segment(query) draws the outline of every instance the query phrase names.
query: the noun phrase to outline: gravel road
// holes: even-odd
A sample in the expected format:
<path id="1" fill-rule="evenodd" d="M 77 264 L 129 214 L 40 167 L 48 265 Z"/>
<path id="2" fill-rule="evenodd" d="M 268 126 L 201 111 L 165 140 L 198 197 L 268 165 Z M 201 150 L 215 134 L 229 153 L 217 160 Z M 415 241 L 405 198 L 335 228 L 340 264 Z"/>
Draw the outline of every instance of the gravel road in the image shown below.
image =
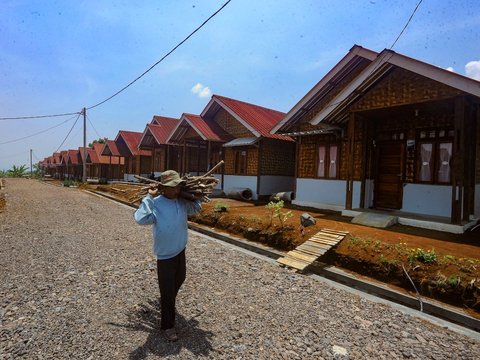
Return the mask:
<path id="1" fill-rule="evenodd" d="M 480 359 L 480 343 L 478 338 L 466 336 L 408 314 L 386 304 L 375 302 L 310 277 L 298 274 L 196 234 L 191 234 L 187 252 L 187 279 L 178 296 L 177 326 L 181 339 L 176 343 L 167 343 L 159 332 L 158 292 L 154 259 L 151 254 L 150 227 L 137 226 L 133 220 L 133 209 L 75 189 L 58 187 L 28 179 L 7 179 L 5 193 L 7 207 L 0 215 L 0 359 L 153 359 L 161 357 L 184 359 L 204 358 L 223 359 Z"/>

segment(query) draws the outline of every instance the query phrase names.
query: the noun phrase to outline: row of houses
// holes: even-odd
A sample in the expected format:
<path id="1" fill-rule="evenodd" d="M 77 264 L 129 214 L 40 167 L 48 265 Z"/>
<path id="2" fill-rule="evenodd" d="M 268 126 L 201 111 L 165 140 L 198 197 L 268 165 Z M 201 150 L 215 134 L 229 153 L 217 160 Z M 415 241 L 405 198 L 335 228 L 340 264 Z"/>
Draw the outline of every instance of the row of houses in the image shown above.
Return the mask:
<path id="1" fill-rule="evenodd" d="M 202 174 L 222 159 L 226 163 L 217 173 L 220 189 L 226 192 L 247 188 L 252 190 L 255 198 L 280 192 L 291 192 L 294 204 L 341 211 L 348 216 L 369 209 L 387 212 L 398 211 L 431 218 L 437 217 L 464 228 L 480 217 L 480 143 L 477 139 L 480 131 L 480 82 L 388 50 L 377 52 L 355 45 L 287 114 L 214 94 L 200 115 L 184 114 L 178 119 L 155 116 L 142 132 L 119 131 L 115 141 L 109 141 L 95 152 L 100 161 L 107 162 L 91 168 L 95 174 L 102 174 L 104 168 L 108 178 L 131 180 L 134 174 L 158 174 L 168 168 L 175 169 L 182 173 Z M 69 174 L 68 165 L 61 165 L 68 176 L 76 176 L 73 169 L 74 159 L 59 160 L 73 166 Z"/>

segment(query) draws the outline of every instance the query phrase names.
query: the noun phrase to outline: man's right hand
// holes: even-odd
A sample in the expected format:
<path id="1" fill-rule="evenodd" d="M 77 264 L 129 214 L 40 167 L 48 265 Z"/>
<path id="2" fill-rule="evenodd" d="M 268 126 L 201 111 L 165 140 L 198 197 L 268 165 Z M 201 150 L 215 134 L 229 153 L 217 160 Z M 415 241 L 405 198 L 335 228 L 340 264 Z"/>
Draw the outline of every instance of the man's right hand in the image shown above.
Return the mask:
<path id="1" fill-rule="evenodd" d="M 158 184 L 149 184 L 150 188 L 148 189 L 148 193 L 153 196 L 155 197 L 156 196 L 160 193 L 159 192 Z"/>

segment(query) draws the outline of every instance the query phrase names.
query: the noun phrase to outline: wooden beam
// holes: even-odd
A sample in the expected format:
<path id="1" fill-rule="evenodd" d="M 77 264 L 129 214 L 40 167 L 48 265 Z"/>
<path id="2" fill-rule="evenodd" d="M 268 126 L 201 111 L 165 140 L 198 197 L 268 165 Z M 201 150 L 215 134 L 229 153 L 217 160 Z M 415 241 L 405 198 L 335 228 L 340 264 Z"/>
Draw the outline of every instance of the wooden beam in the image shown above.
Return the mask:
<path id="1" fill-rule="evenodd" d="M 464 178 L 465 130 L 465 99 L 462 95 L 454 99 L 454 138 L 452 156 L 453 163 L 452 180 L 452 198 L 451 219 L 451 223 L 456 224 L 461 224 L 462 217 Z"/>
<path id="2" fill-rule="evenodd" d="M 346 190 L 346 196 L 345 209 L 350 210 L 352 209 L 353 189 L 353 177 L 354 155 L 354 140 L 356 115 L 353 112 L 349 114 L 349 118 L 347 130 L 347 167 Z"/>

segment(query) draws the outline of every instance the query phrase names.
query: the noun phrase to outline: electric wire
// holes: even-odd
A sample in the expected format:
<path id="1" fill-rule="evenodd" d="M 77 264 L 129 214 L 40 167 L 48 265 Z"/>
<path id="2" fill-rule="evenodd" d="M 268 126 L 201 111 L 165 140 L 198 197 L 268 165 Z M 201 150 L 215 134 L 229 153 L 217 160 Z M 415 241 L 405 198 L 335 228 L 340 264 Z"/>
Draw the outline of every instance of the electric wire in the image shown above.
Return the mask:
<path id="1" fill-rule="evenodd" d="M 380 66 L 389 61 L 389 60 L 395 53 L 383 51 L 379 58 L 373 60 L 378 63 L 371 69 L 366 78 L 369 78 Z M 410 23 L 423 0 L 420 0 L 417 4 L 410 16 L 405 25 L 388 50 L 392 50 L 407 28 Z M 340 104 L 345 100 L 342 100 L 332 103 L 326 105 L 323 109 L 327 109 L 335 106 Z"/>
<path id="2" fill-rule="evenodd" d="M 79 114 L 77 113 L 79 112 L 72 112 L 68 113 L 55 114 L 47 115 L 40 115 L 28 116 L 8 117 L 0 117 L 0 121 L 9 120 L 17 120 L 34 119 L 43 118 L 60 117 Z"/>
<path id="3" fill-rule="evenodd" d="M 75 126 L 82 113 L 78 113 L 77 117 L 74 123 L 70 129 L 66 136 L 60 145 L 54 152 L 54 153 L 59 151 L 58 150 L 62 147 L 62 146 L 65 142 L 73 129 Z"/>
<path id="4" fill-rule="evenodd" d="M 185 38 L 153 65 L 132 81 L 121 89 L 109 97 L 102 101 L 94 105 L 87 108 L 89 110 L 99 106 L 108 101 L 114 97 L 118 95 L 132 85 L 141 78 L 145 75 L 166 58 L 184 43 L 214 17 L 228 5 L 232 1 L 229 0 L 224 4 L 215 12 Z"/>
<path id="5" fill-rule="evenodd" d="M 11 140 L 5 142 L 1 142 L 0 145 L 8 144 L 11 143 L 23 140 L 37 135 L 41 134 L 58 127 L 67 122 L 71 121 L 74 117 L 72 117 L 58 124 L 48 128 L 40 131 L 33 134 L 29 135 L 19 138 Z M 80 116 L 80 114 L 77 115 Z"/>
<path id="6" fill-rule="evenodd" d="M 90 119 L 87 113 L 86 117 L 90 125 L 91 125 L 98 137 L 98 139 L 101 139 L 101 137 L 93 124 Z"/>
<path id="7" fill-rule="evenodd" d="M 232 0 L 229 0 L 224 4 L 216 11 L 210 16 L 206 20 L 179 43 L 171 50 L 149 68 L 136 78 L 125 86 L 112 95 L 100 102 L 85 109 L 89 110 L 95 108 L 105 103 L 113 98 L 118 95 L 144 76 L 182 45 L 205 25 L 213 18 L 225 8 Z M 70 115 L 83 114 L 76 112 L 70 112 L 72 113 L 67 113 L 47 115 L 22 116 L 14 117 L 0 117 L 0 121 L 7 120 L 16 120 L 31 119 L 44 118 L 66 116 Z"/>

